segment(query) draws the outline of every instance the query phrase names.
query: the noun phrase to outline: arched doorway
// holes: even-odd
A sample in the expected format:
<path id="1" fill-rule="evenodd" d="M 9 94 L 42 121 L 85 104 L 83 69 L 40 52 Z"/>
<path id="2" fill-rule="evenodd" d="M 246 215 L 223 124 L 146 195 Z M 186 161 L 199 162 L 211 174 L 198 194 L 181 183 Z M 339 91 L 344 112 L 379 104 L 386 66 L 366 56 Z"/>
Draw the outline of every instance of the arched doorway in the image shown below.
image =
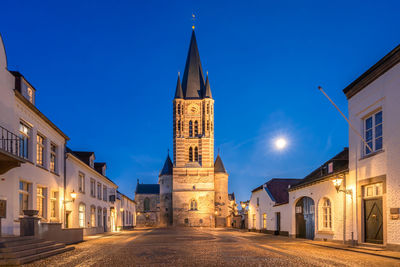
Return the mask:
<path id="1" fill-rule="evenodd" d="M 296 214 L 296 237 L 301 238 L 314 239 L 315 225 L 315 208 L 313 199 L 306 197 L 301 197 L 296 204 L 295 210 Z"/>

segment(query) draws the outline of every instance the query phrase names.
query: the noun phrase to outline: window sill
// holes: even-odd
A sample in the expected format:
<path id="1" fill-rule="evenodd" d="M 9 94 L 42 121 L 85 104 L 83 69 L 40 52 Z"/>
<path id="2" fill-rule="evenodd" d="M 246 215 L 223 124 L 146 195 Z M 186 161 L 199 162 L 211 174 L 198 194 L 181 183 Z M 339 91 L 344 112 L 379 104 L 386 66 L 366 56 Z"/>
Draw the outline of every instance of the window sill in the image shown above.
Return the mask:
<path id="1" fill-rule="evenodd" d="M 38 164 L 37 164 L 36 163 L 36 167 L 40 168 L 46 171 L 50 171 L 43 166 Z"/>
<path id="2" fill-rule="evenodd" d="M 385 152 L 385 150 L 383 149 L 376 151 L 367 155 L 365 155 L 359 159 L 359 161 L 372 157 L 381 153 Z"/>
<path id="3" fill-rule="evenodd" d="M 59 173 L 51 171 L 50 170 L 51 173 L 59 177 L 60 177 Z"/>
<path id="4" fill-rule="evenodd" d="M 319 234 L 332 235 L 334 235 L 334 232 L 331 230 L 320 230 L 316 232 Z"/>

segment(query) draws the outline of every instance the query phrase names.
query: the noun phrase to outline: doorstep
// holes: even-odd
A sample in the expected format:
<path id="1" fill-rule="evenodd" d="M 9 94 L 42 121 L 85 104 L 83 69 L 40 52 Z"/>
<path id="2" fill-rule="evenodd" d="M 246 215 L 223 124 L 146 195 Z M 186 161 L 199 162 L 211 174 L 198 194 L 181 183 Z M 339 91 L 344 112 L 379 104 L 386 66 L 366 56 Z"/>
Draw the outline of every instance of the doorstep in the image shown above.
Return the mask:
<path id="1" fill-rule="evenodd" d="M 400 252 L 387 250 L 384 246 L 371 246 L 363 244 L 352 246 L 346 244 L 342 244 L 337 242 L 323 241 L 306 241 L 307 244 L 318 246 L 326 247 L 336 249 L 349 251 L 366 254 L 383 257 L 395 259 L 400 260 Z"/>

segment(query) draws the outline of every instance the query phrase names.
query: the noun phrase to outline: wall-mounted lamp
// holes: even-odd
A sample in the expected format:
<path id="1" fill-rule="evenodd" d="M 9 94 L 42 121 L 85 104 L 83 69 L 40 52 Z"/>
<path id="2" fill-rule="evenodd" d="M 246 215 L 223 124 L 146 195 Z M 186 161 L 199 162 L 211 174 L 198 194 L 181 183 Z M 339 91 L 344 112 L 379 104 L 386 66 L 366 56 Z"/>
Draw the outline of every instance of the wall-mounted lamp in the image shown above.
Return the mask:
<path id="1" fill-rule="evenodd" d="M 335 187 L 337 191 L 337 193 L 341 192 L 345 192 L 344 193 L 352 195 L 352 191 L 351 189 L 347 190 L 341 190 L 340 188 L 344 180 L 344 176 L 345 175 L 341 174 L 337 176 L 332 179 L 333 184 Z"/>
<path id="2" fill-rule="evenodd" d="M 71 200 L 66 200 L 64 201 L 65 203 L 74 202 L 77 197 L 77 193 L 74 192 L 74 189 L 70 194 Z"/>

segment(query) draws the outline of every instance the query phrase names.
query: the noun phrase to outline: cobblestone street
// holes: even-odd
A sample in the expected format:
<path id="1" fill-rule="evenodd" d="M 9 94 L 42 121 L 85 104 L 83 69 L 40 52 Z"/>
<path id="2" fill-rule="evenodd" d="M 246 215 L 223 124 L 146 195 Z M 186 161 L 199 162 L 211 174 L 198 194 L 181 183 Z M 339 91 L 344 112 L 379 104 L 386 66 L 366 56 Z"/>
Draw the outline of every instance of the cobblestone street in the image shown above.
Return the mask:
<path id="1" fill-rule="evenodd" d="M 392 258 L 377 256 L 325 247 L 314 244 L 309 241 L 248 232 L 242 232 L 233 230 L 195 229 L 141 229 L 143 230 L 126 231 L 110 235 L 92 238 L 75 246 L 75 250 L 33 263 L 25 266 L 379 266 L 400 266 L 400 261 Z"/>

